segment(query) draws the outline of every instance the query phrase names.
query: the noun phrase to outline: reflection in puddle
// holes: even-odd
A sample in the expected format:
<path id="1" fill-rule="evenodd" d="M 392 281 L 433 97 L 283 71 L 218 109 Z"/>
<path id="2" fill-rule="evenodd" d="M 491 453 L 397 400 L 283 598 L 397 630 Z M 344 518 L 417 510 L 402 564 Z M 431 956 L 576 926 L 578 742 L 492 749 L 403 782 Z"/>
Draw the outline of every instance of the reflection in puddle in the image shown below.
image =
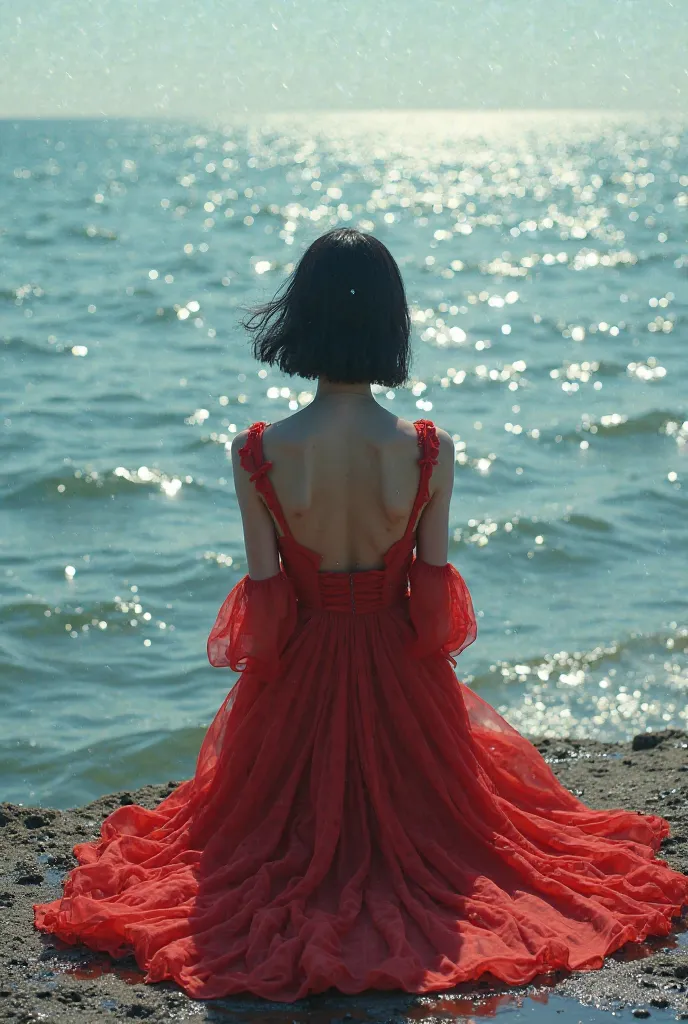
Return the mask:
<path id="1" fill-rule="evenodd" d="M 143 984 L 144 973 L 137 967 L 127 969 L 127 968 L 117 965 L 86 964 L 86 965 L 71 968 L 64 973 L 77 980 L 92 980 L 97 979 L 108 974 L 114 974 L 125 983 L 130 985 Z"/>
<path id="2" fill-rule="evenodd" d="M 661 951 L 667 951 L 688 946 L 688 913 L 684 913 L 674 924 L 672 933 L 662 937 L 650 937 L 639 943 L 630 942 L 608 958 L 622 962 L 631 962 L 642 959 Z"/>
<path id="3" fill-rule="evenodd" d="M 133 956 L 129 955 L 119 960 L 115 960 L 106 954 L 98 954 L 62 941 L 57 936 L 51 935 L 49 940 L 50 944 L 42 957 L 43 961 L 52 960 L 53 972 L 78 980 L 92 981 L 108 975 L 113 975 L 128 985 L 143 985 L 144 972 L 138 966 Z"/>

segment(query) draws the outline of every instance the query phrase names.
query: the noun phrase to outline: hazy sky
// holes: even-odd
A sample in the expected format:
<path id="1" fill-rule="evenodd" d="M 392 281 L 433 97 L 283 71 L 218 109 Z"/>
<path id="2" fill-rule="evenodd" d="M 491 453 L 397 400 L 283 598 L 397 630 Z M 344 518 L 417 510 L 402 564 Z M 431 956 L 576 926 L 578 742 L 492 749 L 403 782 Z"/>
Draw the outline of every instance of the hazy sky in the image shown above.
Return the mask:
<path id="1" fill-rule="evenodd" d="M 688 0 L 315 0 L 10 0 L 0 0 L 0 116 L 158 115 L 222 117 L 258 111 L 383 108 L 604 108 L 688 111 Z"/>

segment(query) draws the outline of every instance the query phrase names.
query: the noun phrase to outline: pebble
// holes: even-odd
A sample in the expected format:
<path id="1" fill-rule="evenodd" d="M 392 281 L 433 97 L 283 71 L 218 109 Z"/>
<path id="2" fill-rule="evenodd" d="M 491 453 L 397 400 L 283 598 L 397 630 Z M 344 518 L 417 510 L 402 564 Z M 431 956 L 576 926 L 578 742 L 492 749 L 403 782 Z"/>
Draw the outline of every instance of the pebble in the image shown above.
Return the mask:
<path id="1" fill-rule="evenodd" d="M 633 737 L 632 744 L 632 750 L 635 751 L 652 749 L 658 745 L 661 741 L 662 737 L 652 733 L 640 733 Z"/>

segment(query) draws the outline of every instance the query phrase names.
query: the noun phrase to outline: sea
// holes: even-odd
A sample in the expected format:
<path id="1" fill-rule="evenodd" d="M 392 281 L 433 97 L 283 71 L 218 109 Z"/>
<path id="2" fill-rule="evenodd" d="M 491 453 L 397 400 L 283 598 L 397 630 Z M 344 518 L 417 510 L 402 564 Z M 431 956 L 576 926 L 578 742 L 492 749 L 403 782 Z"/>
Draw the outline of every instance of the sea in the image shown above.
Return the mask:
<path id="1" fill-rule="evenodd" d="M 209 124 L 158 120 L 3 120 L 0 132 L 0 799 L 59 808 L 78 806 L 106 792 L 190 777 L 204 732 L 236 676 L 208 665 L 204 644 L 221 602 L 247 569 L 228 450 L 233 435 L 253 421 L 288 417 L 313 399 L 314 381 L 286 377 L 255 362 L 240 321 L 247 308 L 274 294 L 314 237 L 339 224 L 372 232 L 390 248 L 402 272 L 412 313 L 414 357 L 408 386 L 375 390 L 379 403 L 404 418 L 430 417 L 453 436 L 457 455 L 448 555 L 469 584 L 478 616 L 478 640 L 459 658 L 456 673 L 528 737 L 628 739 L 647 730 L 688 727 L 688 338 L 688 132 L 677 117 L 587 112 L 372 111 L 247 117 Z"/>

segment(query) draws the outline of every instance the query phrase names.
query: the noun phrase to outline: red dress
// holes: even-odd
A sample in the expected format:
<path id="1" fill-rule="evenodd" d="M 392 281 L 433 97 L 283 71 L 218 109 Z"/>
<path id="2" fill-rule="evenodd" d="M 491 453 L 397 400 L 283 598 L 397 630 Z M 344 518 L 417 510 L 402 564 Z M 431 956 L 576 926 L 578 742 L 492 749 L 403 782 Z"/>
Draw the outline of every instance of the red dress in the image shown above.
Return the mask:
<path id="1" fill-rule="evenodd" d="M 223 603 L 206 644 L 210 663 L 241 672 L 205 735 L 194 773 L 151 811 L 137 805 L 120 806 L 103 821 L 100 839 L 73 847 L 79 864 L 67 876 L 62 899 L 34 906 L 36 927 L 117 957 L 133 952 L 149 983 L 172 978 L 192 997 L 203 999 L 244 992 L 286 1002 L 333 987 L 350 994 L 369 988 L 432 992 L 478 978 L 484 971 L 514 985 L 554 969 L 598 968 L 605 956 L 627 942 L 666 933 L 688 899 L 688 879 L 654 856 L 669 827 L 664 818 L 621 810 L 590 810 L 560 784 L 535 748 L 455 675 L 453 657 L 476 637 L 475 619 L 467 586 L 453 565 L 432 566 L 413 557 L 416 524 L 439 448 L 432 421 L 418 420 L 421 478 L 407 532 L 384 555 L 385 569 L 346 573 L 319 570 L 320 556 L 295 541 L 277 500 L 262 453 L 263 422 L 254 424 L 240 457 L 279 525 L 280 572 L 262 582 L 243 577 Z"/>

